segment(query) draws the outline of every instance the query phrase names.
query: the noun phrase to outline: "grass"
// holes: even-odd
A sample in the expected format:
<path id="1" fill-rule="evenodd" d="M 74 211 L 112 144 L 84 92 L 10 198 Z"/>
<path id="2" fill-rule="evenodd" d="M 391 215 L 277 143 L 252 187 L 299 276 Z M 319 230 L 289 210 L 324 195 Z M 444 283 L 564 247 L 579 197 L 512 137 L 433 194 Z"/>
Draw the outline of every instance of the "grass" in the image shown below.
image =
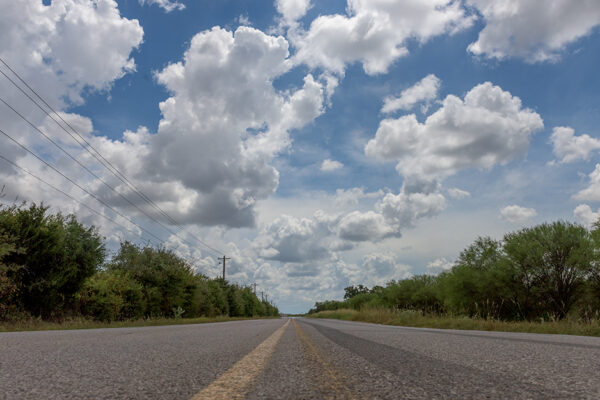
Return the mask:
<path id="1" fill-rule="evenodd" d="M 351 309 L 343 309 L 332 311 L 324 311 L 306 316 L 316 318 L 325 318 L 366 322 L 389 325 L 445 329 L 471 330 L 517 332 L 595 336 L 600 336 L 600 321 L 596 320 L 586 323 L 581 321 L 568 319 L 559 321 L 542 321 L 538 322 L 522 321 L 504 321 L 489 319 L 473 318 L 457 316 L 445 316 L 423 315 L 419 312 L 410 310 L 398 311 L 386 308 L 366 308 L 359 311 Z"/>
<path id="2" fill-rule="evenodd" d="M 0 332 L 34 331 L 55 330 L 91 329 L 104 328 L 146 327 L 151 326 L 194 324 L 234 321 L 242 320 L 272 318 L 279 318 L 277 317 L 258 317 L 254 318 L 248 317 L 236 317 L 219 316 L 215 317 L 183 318 L 154 318 L 122 321 L 104 322 L 83 318 L 72 318 L 58 322 L 46 321 L 39 319 L 33 319 L 11 322 L 0 322 Z"/>

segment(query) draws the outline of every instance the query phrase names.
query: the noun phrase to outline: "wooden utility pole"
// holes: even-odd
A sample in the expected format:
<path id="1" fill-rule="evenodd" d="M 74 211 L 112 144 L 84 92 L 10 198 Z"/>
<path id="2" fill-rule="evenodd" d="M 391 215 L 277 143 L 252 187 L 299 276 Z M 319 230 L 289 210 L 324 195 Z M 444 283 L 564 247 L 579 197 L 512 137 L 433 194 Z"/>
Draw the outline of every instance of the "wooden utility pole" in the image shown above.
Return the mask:
<path id="1" fill-rule="evenodd" d="M 254 295 L 256 295 L 256 288 L 257 284 L 255 283 L 253 283 L 254 291 Z"/>
<path id="2" fill-rule="evenodd" d="M 261 301 L 264 302 L 264 293 L 265 292 L 261 291 Z"/>
<path id="3" fill-rule="evenodd" d="M 226 260 L 230 260 L 232 258 L 227 257 L 226 258 L 225 255 L 221 258 L 218 259 L 221 260 L 222 260 L 223 272 L 223 279 L 225 282 L 226 274 Z"/>

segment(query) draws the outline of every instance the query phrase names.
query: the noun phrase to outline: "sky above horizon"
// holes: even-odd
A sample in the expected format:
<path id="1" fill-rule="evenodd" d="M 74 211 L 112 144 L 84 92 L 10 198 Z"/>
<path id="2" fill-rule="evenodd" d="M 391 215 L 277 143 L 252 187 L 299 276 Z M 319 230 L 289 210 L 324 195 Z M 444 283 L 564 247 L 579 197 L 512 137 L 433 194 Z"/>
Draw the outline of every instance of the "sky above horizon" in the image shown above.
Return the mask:
<path id="1" fill-rule="evenodd" d="M 243 285 L 255 283 L 286 313 L 304 313 L 317 301 L 342 297 L 346 286 L 360 284 L 372 286 L 422 273 L 435 274 L 449 268 L 461 251 L 481 234 L 500 239 L 505 233 L 559 218 L 588 226 L 600 218 L 600 3 L 596 0 L 567 1 L 417 0 L 278 0 L 272 1 L 193 0 L 0 0 L 3 10 L 0 20 L 0 72 L 0 129 L 37 154 L 39 159 L 0 134 L 0 156 L 63 190 L 79 202 L 55 191 L 14 165 L 0 159 L 0 179 L 5 203 L 16 199 L 40 202 L 98 226 L 112 252 L 122 240 L 163 245 L 191 260 L 198 271 L 215 278 L 221 271 L 216 256 L 229 256 L 228 279 Z M 9 66 L 60 115 L 49 117 L 10 82 L 9 77 L 37 100 L 10 70 Z M 68 135 L 77 133 L 102 156 L 95 158 Z M 96 160 L 103 159 L 124 175 L 119 178 Z M 82 187 L 75 186 L 41 160 L 56 168 Z M 90 211 L 89 207 L 117 221 L 119 226 Z M 132 191 L 133 185 L 152 201 L 153 205 Z M 48 138 L 63 147 L 73 158 L 51 143 Z"/>

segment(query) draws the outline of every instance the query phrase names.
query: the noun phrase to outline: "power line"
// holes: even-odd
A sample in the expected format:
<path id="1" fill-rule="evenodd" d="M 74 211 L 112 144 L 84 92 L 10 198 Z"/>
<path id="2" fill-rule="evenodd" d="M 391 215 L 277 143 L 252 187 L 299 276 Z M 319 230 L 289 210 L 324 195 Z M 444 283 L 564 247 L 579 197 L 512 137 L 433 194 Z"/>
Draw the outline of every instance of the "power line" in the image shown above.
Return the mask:
<path id="1" fill-rule="evenodd" d="M 117 221 L 111 218 L 89 206 L 81 201 L 78 200 L 73 196 L 36 175 L 0 154 L 0 159 L 1 159 L 15 167 L 48 186 L 72 200 L 78 203 L 85 208 L 97 215 L 126 230 L 136 235 L 139 235 L 139 233 L 123 225 Z M 164 243 L 160 238 L 155 238 L 158 240 Z"/>
<path id="2" fill-rule="evenodd" d="M 62 117 L 58 112 L 54 109 L 15 71 L 0 57 L 0 61 L 41 101 L 88 146 L 85 146 L 69 132 L 45 109 L 27 93 L 2 70 L 0 72 L 18 89 L 49 117 L 77 143 L 97 160 L 102 165 L 110 172 L 126 184 L 141 198 L 157 210 L 171 222 L 182 230 L 185 228 L 163 210 L 144 193 L 140 190 L 123 174 L 108 160 L 96 149 L 66 121 Z M 201 244 L 217 253 L 225 253 L 211 246 L 197 237 L 197 236 L 189 232 L 186 233 Z M 89 148 L 93 149 L 96 154 L 92 153 Z"/>
<path id="3" fill-rule="evenodd" d="M 1 102 L 16 114 L 51 143 L 79 165 L 92 176 L 98 180 L 116 194 L 151 220 L 159 225 L 168 232 L 180 239 L 184 242 L 193 247 L 191 243 L 177 235 L 177 234 L 158 220 L 151 216 L 131 201 L 100 177 L 67 151 L 59 144 L 30 121 L 1 97 L 0 98 L 0 102 Z M 25 149 L 32 154 L 32 152 L 4 132 L 1 132 L 6 136 Z M 218 257 L 218 253 L 214 253 L 211 255 Z M 36 156 L 40 160 L 42 159 Z M 210 250 L 209 253 L 213 253 Z M 61 175 L 66 176 L 61 173 Z"/>
<path id="4" fill-rule="evenodd" d="M 129 222 L 139 227 L 150 235 L 156 238 L 163 243 L 163 240 L 159 238 L 151 232 L 132 221 L 126 216 L 111 206 L 103 200 L 83 187 L 72 179 L 67 176 L 51 164 L 44 160 L 36 154 L 26 146 L 22 144 L 1 129 L 0 128 L 0 133 L 6 137 L 14 143 L 33 156 L 42 163 L 47 166 L 84 192 L 95 199 L 103 205 L 108 208 L 116 214 L 127 220 Z"/>
<path id="5" fill-rule="evenodd" d="M 135 235 L 140 236 L 140 240 L 144 238 L 137 232 L 129 228 L 99 211 L 77 199 L 73 196 L 43 179 L 0 154 L 0 159 L 1 159 L 27 174 L 67 197 L 93 213 L 101 217 Z M 134 222 L 129 220 L 130 224 L 131 223 L 152 237 L 162 245 L 166 247 L 165 241 L 145 229 L 141 226 Z M 192 260 L 187 262 L 195 261 L 199 261 L 192 258 Z"/>

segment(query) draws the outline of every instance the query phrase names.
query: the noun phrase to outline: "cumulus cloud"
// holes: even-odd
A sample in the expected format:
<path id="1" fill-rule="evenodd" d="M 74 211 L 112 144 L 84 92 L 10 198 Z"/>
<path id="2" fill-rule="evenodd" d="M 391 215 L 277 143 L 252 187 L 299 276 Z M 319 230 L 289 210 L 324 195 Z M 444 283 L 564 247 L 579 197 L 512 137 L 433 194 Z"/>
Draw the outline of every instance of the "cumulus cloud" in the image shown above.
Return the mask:
<path id="1" fill-rule="evenodd" d="M 362 260 L 362 278 L 359 282 L 357 279 L 357 283 L 364 284 L 368 286 L 380 285 L 384 285 L 391 280 L 399 280 L 409 278 L 411 275 L 411 266 L 404 264 L 398 262 L 395 256 L 388 254 L 371 253 L 364 256 Z"/>
<path id="2" fill-rule="evenodd" d="M 83 102 L 82 92 L 91 91 L 108 91 L 115 81 L 127 73 L 135 71 L 135 62 L 130 53 L 141 44 L 144 32 L 137 21 L 121 17 L 117 3 L 111 0 L 86 1 L 80 0 L 55 0 L 46 5 L 36 0 L 24 0 L 17 2 L 3 1 L 0 16 L 0 28 L 4 39 L 0 43 L 0 57 L 4 60 L 57 110 Z M 126 233 L 63 195 L 56 193 L 30 176 L 17 169 L 9 168 L 3 163 L 0 169 L 0 178 L 6 186 L 7 197 L 48 202 L 48 193 L 55 198 L 53 211 L 76 213 L 83 223 L 97 225 L 109 243 L 118 243 Z M 78 167 L 5 107 L 0 107 L 0 118 L 3 122 L 3 130 L 24 144 L 33 148 L 47 160 L 61 169 L 69 171 L 69 176 L 92 191 L 99 187 L 83 169 Z M 83 162 L 88 162 L 88 156 L 63 132 L 50 122 L 19 92 L 3 77 L 0 81 L 1 96 L 26 116 L 29 120 Z M 63 191 L 98 209 L 97 204 L 84 193 L 30 155 L 8 143 L 7 139 L 1 138 L 2 153 Z M 94 139 L 92 123 L 89 119 L 75 114 L 60 113 L 62 117 L 78 130 L 88 141 Z M 111 217 L 128 229 L 139 233 L 139 229 L 123 218 L 109 213 Z M 11 75 L 6 66 L 0 65 L 1 70 Z"/>
<path id="3" fill-rule="evenodd" d="M 387 0 L 348 0 L 346 15 L 322 15 L 313 20 L 308 31 L 295 33 L 292 41 L 297 50 L 296 59 L 312 68 L 319 67 L 337 74 L 343 74 L 347 64 L 358 62 L 362 63 L 364 71 L 370 75 L 385 73 L 393 62 L 408 53 L 406 42 L 411 38 L 423 43 L 438 35 L 455 32 L 472 24 L 472 18 L 466 15 L 460 2 L 444 0 L 413 0 L 400 2 Z"/>
<path id="4" fill-rule="evenodd" d="M 430 74 L 414 85 L 402 91 L 399 97 L 385 97 L 382 109 L 382 113 L 391 113 L 400 110 L 410 110 L 417 104 L 423 102 L 430 102 L 436 99 L 441 82 L 434 74 Z M 425 110 L 428 109 L 426 105 Z"/>
<path id="5" fill-rule="evenodd" d="M 450 188 L 449 190 L 448 188 L 448 193 L 452 198 L 457 199 L 463 199 L 469 197 L 470 197 L 471 194 L 467 191 L 456 188 Z"/>
<path id="6" fill-rule="evenodd" d="M 600 209 L 594 212 L 590 206 L 586 204 L 579 204 L 574 210 L 574 216 L 583 224 L 590 227 L 596 222 L 600 221 Z"/>
<path id="7" fill-rule="evenodd" d="M 272 84 L 273 80 L 290 69 L 288 43 L 283 37 L 269 36 L 258 30 L 243 26 L 232 32 L 217 27 L 194 36 L 181 62 L 171 64 L 156 74 L 157 81 L 166 87 L 172 96 L 159 104 L 162 115 L 157 134 L 142 138 L 130 132 L 123 141 L 103 141 L 104 154 L 110 154 L 112 159 L 128 158 L 125 174 L 135 177 L 139 184 L 153 192 L 159 191 L 166 209 L 176 220 L 205 225 L 223 225 L 231 227 L 255 226 L 255 203 L 275 192 L 279 179 L 278 171 L 268 163 L 281 151 L 290 145 L 290 131 L 301 127 L 323 113 L 324 86 L 310 75 L 305 76 L 303 86 L 293 91 L 277 91 Z"/>
<path id="8" fill-rule="evenodd" d="M 500 214 L 502 218 L 514 224 L 523 224 L 528 222 L 537 215 L 536 209 L 523 207 L 516 205 L 510 205 L 505 207 L 500 210 Z"/>
<path id="9" fill-rule="evenodd" d="M 289 25 L 301 18 L 302 18 L 311 7 L 312 6 L 310 0 L 276 0 L 275 5 L 277 10 L 282 16 L 283 21 L 287 25 Z"/>
<path id="10" fill-rule="evenodd" d="M 437 275 L 443 272 L 451 269 L 454 265 L 454 263 L 450 261 L 443 257 L 434 260 L 428 263 L 426 267 L 429 274 L 433 275 Z"/>
<path id="11" fill-rule="evenodd" d="M 525 0 L 497 1 L 493 0 L 468 0 L 466 3 L 477 8 L 485 20 L 485 27 L 479 34 L 477 41 L 469 45 L 468 50 L 475 55 L 482 55 L 489 58 L 503 59 L 509 57 L 517 57 L 522 58 L 529 62 L 553 61 L 558 59 L 561 53 L 567 45 L 591 33 L 594 28 L 600 24 L 600 3 L 595 0 L 583 0 L 575 2 L 568 0 L 549 0 L 542 3 Z"/>
<path id="12" fill-rule="evenodd" d="M 383 196 L 384 194 L 383 190 L 379 190 L 374 192 L 365 192 L 364 188 L 352 188 L 350 189 L 337 189 L 334 202 L 339 207 L 356 206 L 361 199 L 373 199 L 378 198 Z"/>
<path id="13" fill-rule="evenodd" d="M 600 139 L 593 138 L 586 134 L 575 136 L 575 132 L 573 128 L 567 127 L 555 127 L 551 136 L 551 142 L 553 145 L 553 151 L 560 163 L 569 163 L 580 160 L 588 160 L 592 153 L 600 149 Z"/>
<path id="14" fill-rule="evenodd" d="M 135 63 L 130 53 L 142 43 L 143 31 L 137 20 L 132 20 L 121 17 L 115 0 L 84 1 L 76 0 L 53 0 L 48 6 L 37 0 L 3 1 L 0 17 L 0 30 L 4 36 L 0 47 L 0 56 L 16 69 L 23 78 L 45 96 L 56 107 L 62 107 L 64 98 L 77 103 L 82 103 L 81 93 L 83 89 L 104 90 L 108 89 L 114 80 L 118 79 L 128 72 L 135 71 Z M 1 86 L 3 93 L 11 93 L 15 89 L 10 89 L 4 81 Z"/>
<path id="15" fill-rule="evenodd" d="M 369 141 L 365 148 L 365 155 L 385 160 L 398 160 L 396 170 L 409 181 L 410 185 L 434 187 L 436 182 L 466 168 L 490 168 L 497 164 L 503 165 L 525 154 L 528 148 L 531 134 L 543 128 L 543 122 L 540 116 L 531 110 L 522 107 L 521 99 L 487 81 L 471 89 L 462 100 L 454 95 L 449 95 L 443 100 L 442 107 L 428 117 L 424 123 L 419 123 L 414 113 L 395 119 L 385 119 L 381 122 L 374 138 Z"/>
<path id="16" fill-rule="evenodd" d="M 319 212 L 311 218 L 296 218 L 291 216 L 283 215 L 262 228 L 253 245 L 257 250 L 259 256 L 264 259 L 278 261 L 286 263 L 303 263 L 311 261 L 330 258 L 331 251 L 332 233 L 331 223 L 335 223 L 335 218 Z"/>
<path id="17" fill-rule="evenodd" d="M 168 13 L 174 10 L 181 10 L 185 9 L 185 4 L 182 3 L 176 0 L 138 0 L 141 5 L 146 5 L 144 4 L 152 5 L 156 5 L 163 9 Z"/>
<path id="18" fill-rule="evenodd" d="M 320 170 L 324 172 L 331 172 L 343 168 L 343 164 L 341 162 L 333 160 L 327 159 L 322 162 L 322 163 L 320 167 Z"/>
<path id="19" fill-rule="evenodd" d="M 446 204 L 444 196 L 438 192 L 428 193 L 408 193 L 404 187 L 399 194 L 388 193 L 383 198 L 376 206 L 376 209 L 384 216 L 387 223 L 394 227 L 394 233 L 399 234 L 402 229 L 414 227 L 418 219 L 435 216 L 445 209 Z"/>
<path id="20" fill-rule="evenodd" d="M 374 241 L 387 237 L 394 233 L 393 229 L 386 221 L 383 215 L 372 211 L 365 212 L 353 211 L 342 218 L 339 223 L 339 235 L 342 239 L 355 242 Z"/>
<path id="21" fill-rule="evenodd" d="M 600 201 L 600 164 L 596 164 L 595 169 L 589 175 L 589 185 L 587 188 L 583 189 L 574 195 L 573 198 L 577 200 L 584 201 L 591 201 L 595 202 Z"/>

